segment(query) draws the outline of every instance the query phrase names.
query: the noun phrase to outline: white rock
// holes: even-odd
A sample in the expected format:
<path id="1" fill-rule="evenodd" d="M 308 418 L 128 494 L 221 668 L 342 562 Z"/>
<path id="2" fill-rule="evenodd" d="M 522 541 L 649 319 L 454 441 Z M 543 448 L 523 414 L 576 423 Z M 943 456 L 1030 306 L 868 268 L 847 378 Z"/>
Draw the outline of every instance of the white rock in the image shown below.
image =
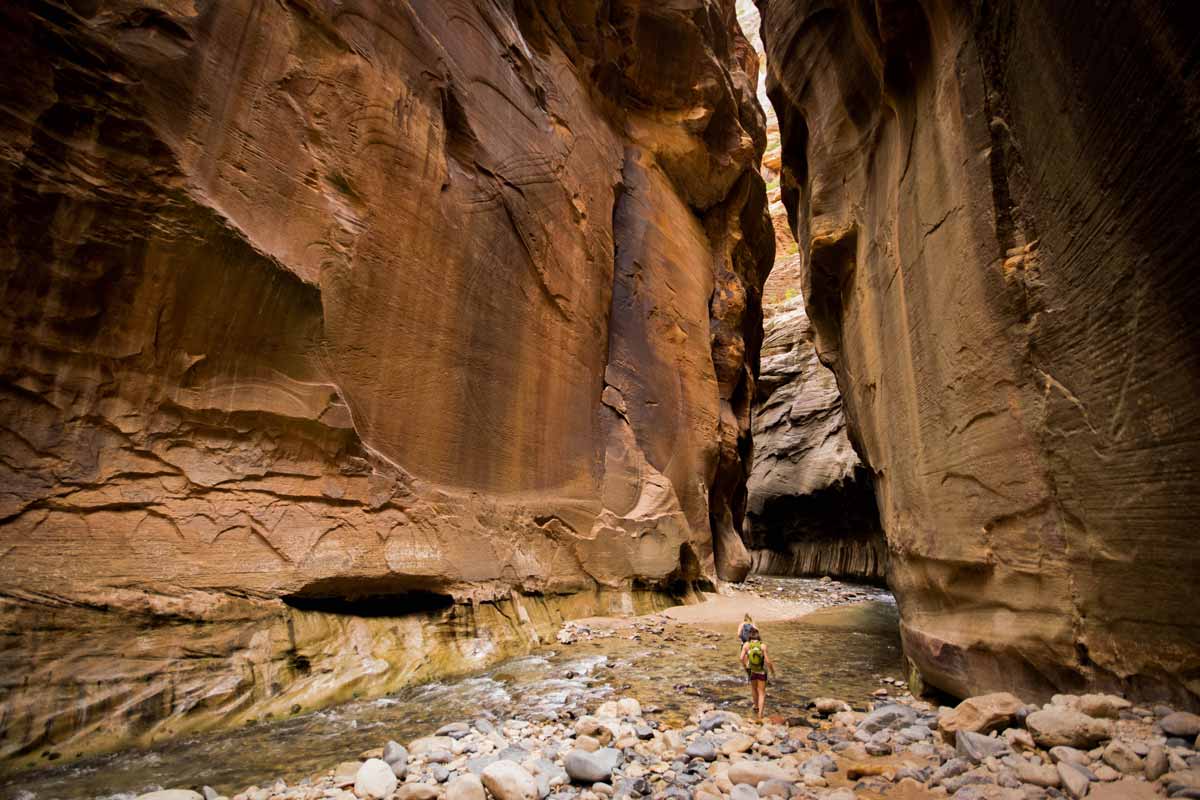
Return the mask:
<path id="1" fill-rule="evenodd" d="M 390 765 L 381 759 L 371 758 L 362 764 L 355 776 L 354 789 L 355 794 L 362 798 L 372 798 L 380 800 L 389 796 L 397 787 L 398 781 Z"/>
<path id="2" fill-rule="evenodd" d="M 166 789 L 139 795 L 136 800 L 204 800 L 203 796 L 195 791 L 180 789 Z"/>
<path id="3" fill-rule="evenodd" d="M 517 763 L 509 760 L 500 760 L 488 765 L 482 772 L 482 784 L 499 800 L 539 800 L 539 789 L 536 779 Z"/>
<path id="4" fill-rule="evenodd" d="M 642 710 L 639 701 L 633 698 L 622 698 L 617 704 L 619 714 L 623 716 L 642 717 Z"/>

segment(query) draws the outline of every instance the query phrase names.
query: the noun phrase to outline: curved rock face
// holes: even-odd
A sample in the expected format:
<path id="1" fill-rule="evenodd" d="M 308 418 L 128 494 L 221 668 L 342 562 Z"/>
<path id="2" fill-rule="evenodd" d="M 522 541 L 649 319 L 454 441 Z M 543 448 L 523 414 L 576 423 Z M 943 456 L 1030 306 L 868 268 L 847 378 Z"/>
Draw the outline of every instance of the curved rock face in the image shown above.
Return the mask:
<path id="1" fill-rule="evenodd" d="M 1197 705 L 1200 669 L 1200 552 L 1195 533 L 1200 512 L 1200 349 L 1194 316 L 1200 285 L 1191 274 L 1200 255 L 1194 211 L 1200 198 L 1200 102 L 1191 73 L 1200 51 L 1199 31 L 1166 3 L 1108 4 L 1077 2 L 868 3 L 761 0 L 770 89 L 783 136 L 783 188 L 804 262 L 804 291 L 822 359 L 836 370 L 853 436 L 872 471 L 892 556 L 891 580 L 900 604 L 906 653 L 929 682 L 958 696 L 1008 688 L 1029 700 L 1057 689 L 1100 686 Z"/>
<path id="2" fill-rule="evenodd" d="M 880 582 L 886 578 L 887 555 L 869 473 L 862 467 L 847 435 L 841 397 L 833 373 L 818 361 L 811 326 L 795 281 L 788 281 L 787 255 L 778 258 L 764 294 L 764 343 L 753 418 L 754 462 L 748 483 L 748 503 L 744 534 L 755 572 L 794 575 L 827 575 Z"/>
<path id="3" fill-rule="evenodd" d="M 5 756 L 68 740 L 100 719 L 116 743 L 220 695 L 214 720 L 252 717 L 254 704 L 300 674 L 281 668 L 246 690 L 211 693 L 245 661 L 296 658 L 295 644 L 275 646 L 285 606 L 423 613 L 445 602 L 651 587 L 744 574 L 750 564 L 739 539 L 763 286 L 773 247 L 757 165 L 765 140 L 754 92 L 757 59 L 738 30 L 731 3 L 703 0 L 652 7 L 630 2 L 185 2 L 71 1 L 9 4 L 3 9 L 0 168 L 2 311 L 0 315 L 0 576 L 4 598 Z M 61 667 L 25 681 L 41 656 L 58 658 L 48 630 L 115 626 L 114 638 L 169 619 L 182 624 L 266 618 L 260 640 L 212 647 L 208 666 L 143 693 L 119 652 L 71 652 Z"/>
<path id="4" fill-rule="evenodd" d="M 748 484 L 748 506 L 743 532 L 755 573 L 790 575 L 823 575 L 880 582 L 886 577 L 887 552 L 869 478 L 847 436 L 841 398 L 833 373 L 819 361 L 802 295 L 803 260 L 789 226 L 780 188 L 782 154 L 778 121 L 766 98 L 764 70 L 758 94 L 766 106 L 767 145 L 761 171 L 767 183 L 769 210 L 776 240 L 776 258 L 763 291 L 764 339 L 752 419 L 754 458 Z M 738 0 L 739 23 L 762 58 L 761 19 L 753 0 Z"/>

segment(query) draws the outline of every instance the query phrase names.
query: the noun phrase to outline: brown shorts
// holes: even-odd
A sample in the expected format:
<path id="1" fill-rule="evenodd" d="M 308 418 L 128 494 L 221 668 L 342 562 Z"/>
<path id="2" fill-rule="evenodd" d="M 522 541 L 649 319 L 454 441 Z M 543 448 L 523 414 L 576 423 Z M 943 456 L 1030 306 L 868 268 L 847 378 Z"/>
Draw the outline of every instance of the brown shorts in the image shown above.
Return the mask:
<path id="1" fill-rule="evenodd" d="M 757 681 L 761 681 L 766 682 L 768 678 L 767 673 L 763 672 L 748 672 L 750 682 Z"/>

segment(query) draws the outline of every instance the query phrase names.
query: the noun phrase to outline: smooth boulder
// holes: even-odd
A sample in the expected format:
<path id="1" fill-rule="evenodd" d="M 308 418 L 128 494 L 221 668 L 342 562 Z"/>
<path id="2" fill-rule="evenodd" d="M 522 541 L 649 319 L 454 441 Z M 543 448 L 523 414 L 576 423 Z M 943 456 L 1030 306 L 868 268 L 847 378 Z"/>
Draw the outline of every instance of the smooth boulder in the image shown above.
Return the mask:
<path id="1" fill-rule="evenodd" d="M 499 760 L 487 766 L 482 772 L 482 783 L 497 800 L 539 800 L 540 793 L 536 779 L 520 765 L 511 760 Z"/>
<path id="2" fill-rule="evenodd" d="M 1095 719 L 1079 712 L 1058 708 L 1052 708 L 1031 713 L 1026 720 L 1026 726 L 1037 744 L 1045 749 L 1058 746 L 1081 747 L 1088 747 L 1112 737 L 1112 723 L 1106 720 Z"/>
<path id="3" fill-rule="evenodd" d="M 605 783 L 609 782 L 620 754 L 617 750 L 610 748 L 603 748 L 593 752 L 576 749 L 569 752 L 565 758 L 563 765 L 568 775 L 573 782 L 582 784 Z"/>
<path id="4" fill-rule="evenodd" d="M 772 780 L 794 781 L 796 776 L 784 769 L 772 763 L 747 760 L 742 760 L 732 764 L 727 772 L 727 776 L 730 782 L 735 785 L 741 783 L 757 786 L 761 782 Z"/>
<path id="5" fill-rule="evenodd" d="M 364 762 L 359 768 L 355 776 L 354 785 L 354 793 L 361 798 L 372 798 L 380 800 L 389 796 L 396 788 L 398 784 L 397 778 L 389 764 L 381 759 L 371 758 Z"/>
<path id="6" fill-rule="evenodd" d="M 953 734 L 959 731 L 967 731 L 977 733 L 986 733 L 1010 726 L 1024 707 L 1023 702 L 1013 694 L 1006 692 L 998 692 L 967 698 L 952 710 L 940 716 L 938 720 L 938 726 L 948 740 L 953 738 Z"/>
<path id="7" fill-rule="evenodd" d="M 444 792 L 444 800 L 486 800 L 486 793 L 482 781 L 475 774 L 466 774 L 450 781 L 446 784 Z"/>
<path id="8" fill-rule="evenodd" d="M 1159 721 L 1159 725 L 1168 736 L 1184 738 L 1191 738 L 1200 735 L 1200 715 L 1188 712 L 1176 712 L 1168 715 Z"/>

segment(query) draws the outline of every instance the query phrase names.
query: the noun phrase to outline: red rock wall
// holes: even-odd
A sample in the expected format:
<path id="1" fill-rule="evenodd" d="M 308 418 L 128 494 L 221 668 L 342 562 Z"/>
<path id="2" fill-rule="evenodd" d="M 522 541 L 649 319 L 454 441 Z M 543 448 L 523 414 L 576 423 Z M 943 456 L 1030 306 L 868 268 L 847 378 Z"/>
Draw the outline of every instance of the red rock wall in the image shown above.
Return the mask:
<path id="1" fill-rule="evenodd" d="M 760 337 L 760 291 L 774 248 L 757 164 L 765 139 L 754 93 L 755 57 L 737 28 L 731 2 L 638 3 L 340 2 L 32 1 L 0 10 L 6 79 L 0 87 L 0 288 L 0 568 L 7 636 L 4 668 L 26 689 L 3 752 L 20 753 L 71 734 L 79 720 L 41 724 L 60 699 L 85 694 L 91 677 L 58 673 L 42 696 L 22 679 L 39 647 L 35 628 L 84 607 L 127 616 L 131 630 L 165 616 L 189 622 L 283 614 L 280 596 L 310 602 L 389 597 L 399 614 L 427 593 L 483 603 L 518 592 L 552 594 L 743 575 L 749 561 L 737 535 L 744 509 L 749 416 Z M 142 716 L 176 715 L 206 685 L 201 677 Z M 121 682 L 86 717 L 119 706 L 141 723 Z"/>
<path id="2" fill-rule="evenodd" d="M 805 263 L 804 291 L 821 358 L 836 370 L 854 438 L 874 475 L 908 655 L 929 682 L 958 696 L 1008 688 L 1029 699 L 1060 689 L 1097 686 L 1197 705 L 1200 668 L 1200 548 L 1195 537 L 1200 513 L 1200 349 L 1194 314 L 1200 294 L 1192 269 L 1200 258 L 1195 211 L 1200 200 L 1200 129 L 1194 67 L 1200 51 L 1200 33 L 1182 7 L 1165 3 L 1023 2 L 825 2 L 761 0 L 771 98 L 781 118 L 785 196 Z"/>

